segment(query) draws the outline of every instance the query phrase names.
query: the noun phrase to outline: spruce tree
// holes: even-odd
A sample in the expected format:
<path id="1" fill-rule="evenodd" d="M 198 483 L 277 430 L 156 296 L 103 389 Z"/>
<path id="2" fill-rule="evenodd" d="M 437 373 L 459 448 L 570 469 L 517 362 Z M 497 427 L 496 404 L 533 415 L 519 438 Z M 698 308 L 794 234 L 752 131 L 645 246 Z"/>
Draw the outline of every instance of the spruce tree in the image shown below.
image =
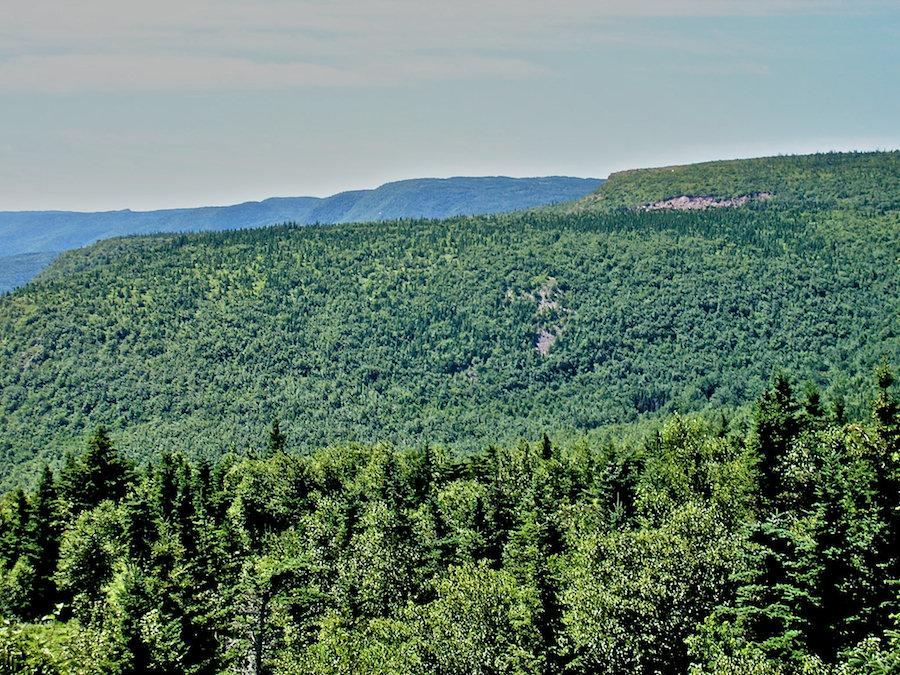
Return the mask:
<path id="1" fill-rule="evenodd" d="M 779 470 L 780 463 L 791 443 L 800 431 L 799 416 L 799 407 L 795 401 L 791 387 L 786 377 L 781 373 L 777 373 L 774 379 L 771 389 L 764 393 L 757 402 L 754 413 L 755 433 L 755 443 L 759 458 L 759 474 L 760 494 L 765 504 L 773 507 L 777 505 L 782 486 Z"/>
<path id="2" fill-rule="evenodd" d="M 266 457 L 270 457 L 279 452 L 283 452 L 286 448 L 286 437 L 280 429 L 279 420 L 273 420 L 269 434 L 269 440 Z"/>
<path id="3" fill-rule="evenodd" d="M 88 442 L 87 452 L 79 458 L 69 457 L 61 473 L 59 484 L 60 495 L 68 501 L 73 515 L 92 508 L 105 500 L 117 501 L 123 497 L 134 476 L 133 463 L 121 457 L 104 427 L 100 426 Z"/>

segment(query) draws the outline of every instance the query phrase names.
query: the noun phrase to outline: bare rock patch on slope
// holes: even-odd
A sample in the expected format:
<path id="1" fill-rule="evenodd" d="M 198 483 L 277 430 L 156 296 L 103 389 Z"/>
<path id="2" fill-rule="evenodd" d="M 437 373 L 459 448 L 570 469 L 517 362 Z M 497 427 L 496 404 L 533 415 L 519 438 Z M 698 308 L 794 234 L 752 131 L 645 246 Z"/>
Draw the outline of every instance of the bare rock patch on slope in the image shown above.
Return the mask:
<path id="1" fill-rule="evenodd" d="M 773 194 L 766 192 L 762 192 L 726 199 L 718 199 L 714 197 L 696 197 L 683 195 L 678 197 L 639 206 L 637 210 L 645 211 L 660 210 L 702 210 L 710 208 L 739 207 L 752 200 L 763 200 L 771 198 Z"/>

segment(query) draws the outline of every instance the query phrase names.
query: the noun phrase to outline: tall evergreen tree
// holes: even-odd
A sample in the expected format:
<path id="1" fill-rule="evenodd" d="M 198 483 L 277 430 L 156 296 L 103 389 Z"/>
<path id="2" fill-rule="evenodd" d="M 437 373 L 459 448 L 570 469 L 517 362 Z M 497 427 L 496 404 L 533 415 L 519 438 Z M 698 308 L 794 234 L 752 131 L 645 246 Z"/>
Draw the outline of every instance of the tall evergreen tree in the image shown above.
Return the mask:
<path id="1" fill-rule="evenodd" d="M 267 450 L 267 457 L 271 456 L 279 452 L 283 452 L 286 448 L 287 439 L 281 430 L 279 421 L 275 418 L 272 422 L 269 434 L 269 440 Z"/>
<path id="2" fill-rule="evenodd" d="M 762 395 L 756 404 L 754 414 L 756 448 L 759 456 L 759 473 L 760 493 L 765 503 L 771 506 L 777 506 L 778 498 L 782 488 L 779 465 L 794 438 L 798 435 L 800 428 L 798 417 L 799 407 L 796 402 L 789 381 L 780 371 L 774 378 L 771 388 Z"/>
<path id="3" fill-rule="evenodd" d="M 120 455 L 106 429 L 101 425 L 89 440 L 86 453 L 79 458 L 69 457 L 60 477 L 59 488 L 62 497 L 69 502 L 73 515 L 97 506 L 103 500 L 117 501 L 123 497 L 129 484 L 134 480 L 134 464 Z"/>
<path id="4" fill-rule="evenodd" d="M 58 502 L 58 492 L 53 474 L 49 467 L 45 465 L 34 498 L 34 538 L 36 551 L 34 563 L 35 575 L 34 588 L 35 594 L 33 604 L 34 618 L 50 614 L 57 602 L 56 593 L 56 586 L 52 578 L 58 564 L 60 540 L 62 530 Z"/>

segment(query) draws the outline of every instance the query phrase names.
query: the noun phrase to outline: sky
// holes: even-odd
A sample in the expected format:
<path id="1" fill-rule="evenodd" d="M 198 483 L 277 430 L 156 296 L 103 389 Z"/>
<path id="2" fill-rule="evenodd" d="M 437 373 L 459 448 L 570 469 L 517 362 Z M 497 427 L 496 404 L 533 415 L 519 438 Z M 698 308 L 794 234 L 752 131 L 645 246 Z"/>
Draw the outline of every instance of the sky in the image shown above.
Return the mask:
<path id="1" fill-rule="evenodd" d="M 619 170 L 753 156 L 900 148 L 900 0 L 305 0 L 0 0 L 0 210 L 138 210 L 232 204 L 278 196 L 323 196 L 408 178 L 493 175 L 602 177 Z"/>

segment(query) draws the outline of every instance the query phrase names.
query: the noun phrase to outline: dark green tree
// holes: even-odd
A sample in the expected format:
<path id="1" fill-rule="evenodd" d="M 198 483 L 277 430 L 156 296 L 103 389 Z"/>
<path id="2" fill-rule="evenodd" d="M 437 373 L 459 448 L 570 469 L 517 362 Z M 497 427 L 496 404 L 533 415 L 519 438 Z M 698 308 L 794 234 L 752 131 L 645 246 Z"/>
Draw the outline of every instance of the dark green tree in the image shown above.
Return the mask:
<path id="1" fill-rule="evenodd" d="M 777 506 L 782 487 L 780 472 L 780 464 L 791 443 L 801 430 L 798 418 L 799 408 L 794 398 L 790 383 L 784 374 L 779 372 L 775 376 L 771 387 L 757 400 L 754 412 L 755 444 L 759 459 L 759 473 L 760 495 L 768 506 Z"/>
<path id="2" fill-rule="evenodd" d="M 60 540 L 63 531 L 58 501 L 58 492 L 53 474 L 49 467 L 45 466 L 42 472 L 41 478 L 34 496 L 34 533 L 35 553 L 33 566 L 35 570 L 33 608 L 33 618 L 50 615 L 57 603 L 56 586 L 52 578 L 58 564 Z"/>
<path id="3" fill-rule="evenodd" d="M 267 449 L 267 457 L 279 452 L 283 452 L 286 448 L 287 439 L 281 430 L 279 420 L 276 419 L 272 421 L 269 433 L 269 437 Z"/>
<path id="4" fill-rule="evenodd" d="M 92 508 L 105 500 L 117 501 L 124 496 L 128 486 L 134 479 L 134 463 L 122 457 L 116 449 L 106 429 L 100 425 L 89 440 L 87 450 L 80 458 L 70 456 L 60 475 L 58 489 L 62 498 L 68 502 L 73 516 Z"/>

